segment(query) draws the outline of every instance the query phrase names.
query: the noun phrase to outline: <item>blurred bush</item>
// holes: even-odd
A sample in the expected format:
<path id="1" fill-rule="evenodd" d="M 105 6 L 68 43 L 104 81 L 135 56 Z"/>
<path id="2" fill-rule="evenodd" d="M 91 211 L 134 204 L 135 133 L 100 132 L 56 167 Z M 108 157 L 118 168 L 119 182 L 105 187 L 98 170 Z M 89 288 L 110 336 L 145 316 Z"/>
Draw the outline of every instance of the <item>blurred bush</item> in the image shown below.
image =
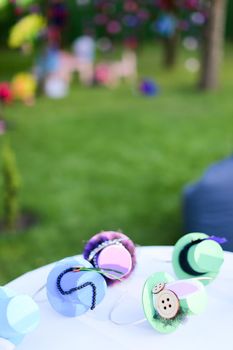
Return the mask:
<path id="1" fill-rule="evenodd" d="M 66 0 L 70 15 L 67 27 L 66 35 L 65 35 L 67 43 L 72 42 L 76 37 L 82 33 L 82 30 L 85 24 L 91 21 L 93 21 L 94 9 L 92 2 L 87 6 L 78 6 L 77 1 L 73 0 Z M 17 17 L 14 12 L 14 8 L 12 4 L 0 11 L 0 45 L 6 45 L 7 38 L 11 27 L 16 21 Z M 233 40 L 233 2 L 228 0 L 227 18 L 226 33 L 226 37 Z M 44 0 L 40 0 L 35 2 L 40 4 L 43 10 L 44 10 L 48 2 Z M 102 35 L 101 31 L 99 34 Z"/>
<path id="2" fill-rule="evenodd" d="M 19 203 L 18 196 L 19 198 L 20 182 L 20 178 L 16 163 L 15 155 L 14 152 L 9 144 L 4 144 L 2 155 L 3 159 L 3 219 L 4 227 L 8 230 L 15 230 L 16 228 L 20 213 Z"/>

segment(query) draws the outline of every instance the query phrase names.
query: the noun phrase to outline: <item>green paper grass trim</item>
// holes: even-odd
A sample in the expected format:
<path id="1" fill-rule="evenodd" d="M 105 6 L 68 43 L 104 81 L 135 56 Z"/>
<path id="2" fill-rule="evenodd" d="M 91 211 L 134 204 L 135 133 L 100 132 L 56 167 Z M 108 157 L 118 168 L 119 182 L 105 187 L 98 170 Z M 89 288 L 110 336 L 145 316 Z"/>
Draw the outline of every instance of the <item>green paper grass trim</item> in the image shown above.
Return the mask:
<path id="1" fill-rule="evenodd" d="M 188 314 L 188 310 L 180 307 L 177 314 L 174 318 L 168 319 L 166 319 L 160 316 L 157 311 L 155 313 L 153 317 L 156 320 L 162 322 L 165 327 L 170 326 L 176 325 L 181 323 L 185 322 L 186 318 Z"/>

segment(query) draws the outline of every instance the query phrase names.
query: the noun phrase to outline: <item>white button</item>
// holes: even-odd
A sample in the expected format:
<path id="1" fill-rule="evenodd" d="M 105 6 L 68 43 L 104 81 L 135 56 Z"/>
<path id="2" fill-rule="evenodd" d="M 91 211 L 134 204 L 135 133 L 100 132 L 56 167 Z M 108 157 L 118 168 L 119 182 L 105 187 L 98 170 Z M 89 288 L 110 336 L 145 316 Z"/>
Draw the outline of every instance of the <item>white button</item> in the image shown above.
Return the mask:
<path id="1" fill-rule="evenodd" d="M 156 296 L 156 307 L 157 311 L 161 317 L 166 319 L 170 319 L 174 318 L 177 314 L 179 310 L 180 306 L 179 300 L 175 293 L 171 292 L 173 291 L 167 290 L 166 289 L 162 291 Z"/>
<path id="2" fill-rule="evenodd" d="M 161 282 L 162 283 L 159 283 L 153 287 L 152 292 L 153 294 L 157 294 L 161 292 L 165 287 L 165 283 Z"/>

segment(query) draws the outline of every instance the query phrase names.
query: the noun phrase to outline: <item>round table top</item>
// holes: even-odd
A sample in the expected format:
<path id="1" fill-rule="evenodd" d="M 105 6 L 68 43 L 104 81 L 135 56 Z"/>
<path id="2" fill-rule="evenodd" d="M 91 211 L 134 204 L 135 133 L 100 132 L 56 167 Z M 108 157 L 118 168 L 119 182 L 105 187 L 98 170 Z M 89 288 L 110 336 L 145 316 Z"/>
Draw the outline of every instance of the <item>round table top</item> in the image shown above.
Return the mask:
<path id="1" fill-rule="evenodd" d="M 80 317 L 74 318 L 67 318 L 55 312 L 49 304 L 46 298 L 45 289 L 35 297 L 41 311 L 41 321 L 39 327 L 25 338 L 17 350 L 36 350 L 93 349 L 97 350 L 108 349 L 115 350 L 150 349 L 155 347 L 162 350 L 181 349 L 195 350 L 205 348 L 213 350 L 218 350 L 220 346 L 229 350 L 232 346 L 233 309 L 233 253 L 225 252 L 225 260 L 219 276 L 214 282 L 207 286 L 208 300 L 208 306 L 201 315 L 188 317 L 188 321 L 181 325 L 174 333 L 163 335 L 156 332 L 150 325 L 145 318 L 142 305 L 142 289 L 147 278 L 154 272 L 165 271 L 174 275 L 171 262 L 172 247 L 139 247 L 137 251 L 137 266 L 130 278 L 117 285 L 108 288 L 106 296 L 102 303 L 96 307 L 95 311 L 90 311 Z M 51 264 L 26 274 L 11 282 L 8 286 L 21 293 L 32 295 L 44 285 L 53 265 Z"/>

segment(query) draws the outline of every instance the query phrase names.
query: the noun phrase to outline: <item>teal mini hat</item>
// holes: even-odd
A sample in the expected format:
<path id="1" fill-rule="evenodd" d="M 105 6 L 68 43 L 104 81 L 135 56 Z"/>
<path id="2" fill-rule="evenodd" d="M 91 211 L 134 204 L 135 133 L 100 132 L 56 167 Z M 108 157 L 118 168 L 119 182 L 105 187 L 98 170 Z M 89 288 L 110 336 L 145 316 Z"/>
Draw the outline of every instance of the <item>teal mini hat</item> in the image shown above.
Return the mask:
<path id="1" fill-rule="evenodd" d="M 172 261 L 174 270 L 178 278 L 186 279 L 195 277 L 198 278 L 204 277 L 201 280 L 204 285 L 208 284 L 216 278 L 224 261 L 224 253 L 220 243 L 224 243 L 224 239 L 221 239 L 214 236 L 209 236 L 203 233 L 189 233 L 179 239 L 174 248 L 173 252 Z"/>
<path id="2" fill-rule="evenodd" d="M 38 326 L 40 318 L 40 314 L 38 305 L 34 301 L 30 296 L 26 295 L 20 295 L 10 289 L 6 287 L 0 287 L 0 349 L 2 344 L 7 349 L 14 346 L 20 344 L 26 335 L 34 330 Z M 7 343 L 8 348 L 6 346 Z"/>
<path id="3" fill-rule="evenodd" d="M 203 284 L 196 279 L 182 280 L 175 281 L 170 275 L 164 272 L 158 272 L 149 277 L 144 285 L 143 294 L 143 306 L 145 315 L 148 321 L 154 329 L 161 333 L 169 333 L 173 332 L 186 320 L 187 316 L 201 313 L 205 307 L 207 302 L 207 296 Z"/>

